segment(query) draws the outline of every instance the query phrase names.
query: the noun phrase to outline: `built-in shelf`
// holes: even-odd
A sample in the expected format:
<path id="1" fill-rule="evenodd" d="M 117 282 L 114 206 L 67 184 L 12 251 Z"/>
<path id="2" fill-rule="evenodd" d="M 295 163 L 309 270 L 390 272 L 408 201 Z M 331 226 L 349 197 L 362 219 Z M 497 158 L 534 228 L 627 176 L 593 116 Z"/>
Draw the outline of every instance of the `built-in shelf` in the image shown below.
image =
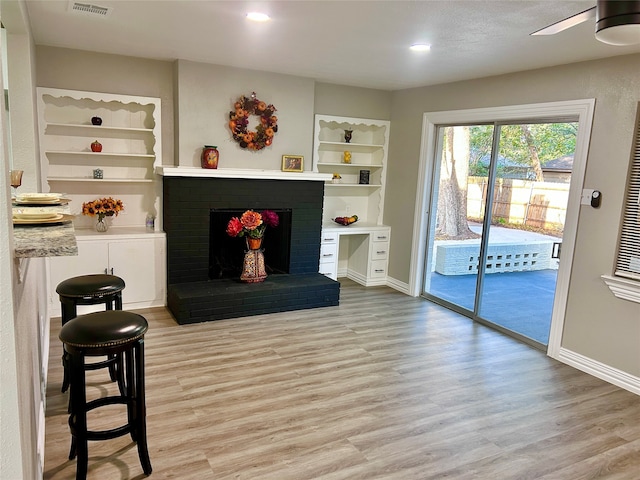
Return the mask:
<path id="1" fill-rule="evenodd" d="M 78 155 L 96 157 L 118 157 L 137 158 L 154 159 L 157 157 L 153 154 L 122 153 L 118 152 L 103 152 L 81 151 L 60 151 L 51 150 L 44 152 L 48 155 L 58 155 L 73 156 Z"/>
<path id="2" fill-rule="evenodd" d="M 57 123 L 53 122 L 47 124 L 47 129 L 65 128 L 76 129 L 85 129 L 97 131 L 132 132 L 153 132 L 153 129 L 145 128 L 140 128 L 117 126 L 95 125 L 83 124 L 61 123 Z"/>
<path id="3" fill-rule="evenodd" d="M 159 175 L 166 176 L 189 177 L 228 178 L 261 179 L 290 180 L 298 181 L 302 180 L 309 181 L 326 181 L 331 179 L 332 175 L 327 173 L 323 174 L 309 171 L 299 172 L 284 172 L 276 170 L 240 169 L 207 169 L 195 167 L 156 166 L 155 172 Z"/>
<path id="4" fill-rule="evenodd" d="M 81 182 L 110 183 L 151 183 L 155 181 L 153 179 L 141 178 L 108 178 L 96 179 L 89 177 L 48 177 L 48 182 Z"/>

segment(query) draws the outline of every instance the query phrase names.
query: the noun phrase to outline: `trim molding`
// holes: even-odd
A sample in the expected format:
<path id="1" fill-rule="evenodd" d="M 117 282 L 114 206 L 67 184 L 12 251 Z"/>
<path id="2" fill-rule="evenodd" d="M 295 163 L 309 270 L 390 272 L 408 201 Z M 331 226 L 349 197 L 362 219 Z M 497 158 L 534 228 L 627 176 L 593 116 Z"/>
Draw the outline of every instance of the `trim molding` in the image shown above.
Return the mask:
<path id="1" fill-rule="evenodd" d="M 416 295 L 411 295 L 409 284 L 388 276 L 386 280 L 386 285 L 406 295 L 416 297 Z"/>
<path id="2" fill-rule="evenodd" d="M 162 176 L 193 177 L 224 178 L 261 179 L 283 180 L 328 181 L 332 179 L 332 174 L 328 173 L 304 172 L 285 172 L 274 170 L 246 169 L 206 169 L 198 167 L 193 167 L 155 166 L 155 173 Z"/>
<path id="3" fill-rule="evenodd" d="M 605 283 L 616 297 L 625 300 L 640 303 L 640 282 L 612 276 L 608 275 L 601 275 L 601 277 Z"/>
<path id="4" fill-rule="evenodd" d="M 640 378 L 627 373 L 572 351 L 565 348 L 560 348 L 559 353 L 556 359 L 577 369 L 601 379 L 607 382 L 629 391 L 640 396 Z"/>

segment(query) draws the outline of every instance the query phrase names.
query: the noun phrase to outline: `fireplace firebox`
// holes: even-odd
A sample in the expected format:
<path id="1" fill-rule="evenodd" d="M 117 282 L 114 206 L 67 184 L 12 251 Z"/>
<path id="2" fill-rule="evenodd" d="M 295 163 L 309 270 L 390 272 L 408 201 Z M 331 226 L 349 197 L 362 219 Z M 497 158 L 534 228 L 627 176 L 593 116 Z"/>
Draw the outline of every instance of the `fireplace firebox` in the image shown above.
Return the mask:
<path id="1" fill-rule="evenodd" d="M 226 232 L 227 224 L 232 217 L 240 217 L 247 209 L 228 209 L 212 209 L 210 213 L 210 225 L 209 244 L 210 248 L 209 261 L 209 278 L 213 280 L 225 278 L 237 278 L 241 275 L 244 253 L 247 249 L 245 237 L 230 237 Z M 291 209 L 266 208 L 277 213 L 279 218 L 279 223 L 277 227 L 268 227 L 263 238 L 263 245 L 266 271 L 268 275 L 289 273 L 291 230 Z"/>

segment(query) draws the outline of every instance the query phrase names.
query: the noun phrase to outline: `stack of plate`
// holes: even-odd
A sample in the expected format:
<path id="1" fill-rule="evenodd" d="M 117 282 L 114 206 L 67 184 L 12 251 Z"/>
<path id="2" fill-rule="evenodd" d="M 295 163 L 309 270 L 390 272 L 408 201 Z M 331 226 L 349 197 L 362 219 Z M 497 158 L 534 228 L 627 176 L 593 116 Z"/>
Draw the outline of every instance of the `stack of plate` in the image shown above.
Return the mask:
<path id="1" fill-rule="evenodd" d="M 16 198 L 15 203 L 19 204 L 52 205 L 59 205 L 68 202 L 68 199 L 63 198 L 63 194 L 59 193 L 20 193 L 22 194 L 17 194 Z"/>

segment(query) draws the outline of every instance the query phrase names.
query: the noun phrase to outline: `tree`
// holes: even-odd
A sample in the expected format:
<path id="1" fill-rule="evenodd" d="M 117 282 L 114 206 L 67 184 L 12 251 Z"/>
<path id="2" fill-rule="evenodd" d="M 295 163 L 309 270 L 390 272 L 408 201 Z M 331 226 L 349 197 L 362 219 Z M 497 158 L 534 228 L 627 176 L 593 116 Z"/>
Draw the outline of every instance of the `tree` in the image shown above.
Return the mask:
<path id="1" fill-rule="evenodd" d="M 471 238 L 478 236 L 469 229 L 467 214 L 467 184 L 469 167 L 470 133 L 468 126 L 457 126 L 455 127 L 445 127 L 444 132 L 438 200 L 436 235 L 440 237 L 453 238 Z"/>

